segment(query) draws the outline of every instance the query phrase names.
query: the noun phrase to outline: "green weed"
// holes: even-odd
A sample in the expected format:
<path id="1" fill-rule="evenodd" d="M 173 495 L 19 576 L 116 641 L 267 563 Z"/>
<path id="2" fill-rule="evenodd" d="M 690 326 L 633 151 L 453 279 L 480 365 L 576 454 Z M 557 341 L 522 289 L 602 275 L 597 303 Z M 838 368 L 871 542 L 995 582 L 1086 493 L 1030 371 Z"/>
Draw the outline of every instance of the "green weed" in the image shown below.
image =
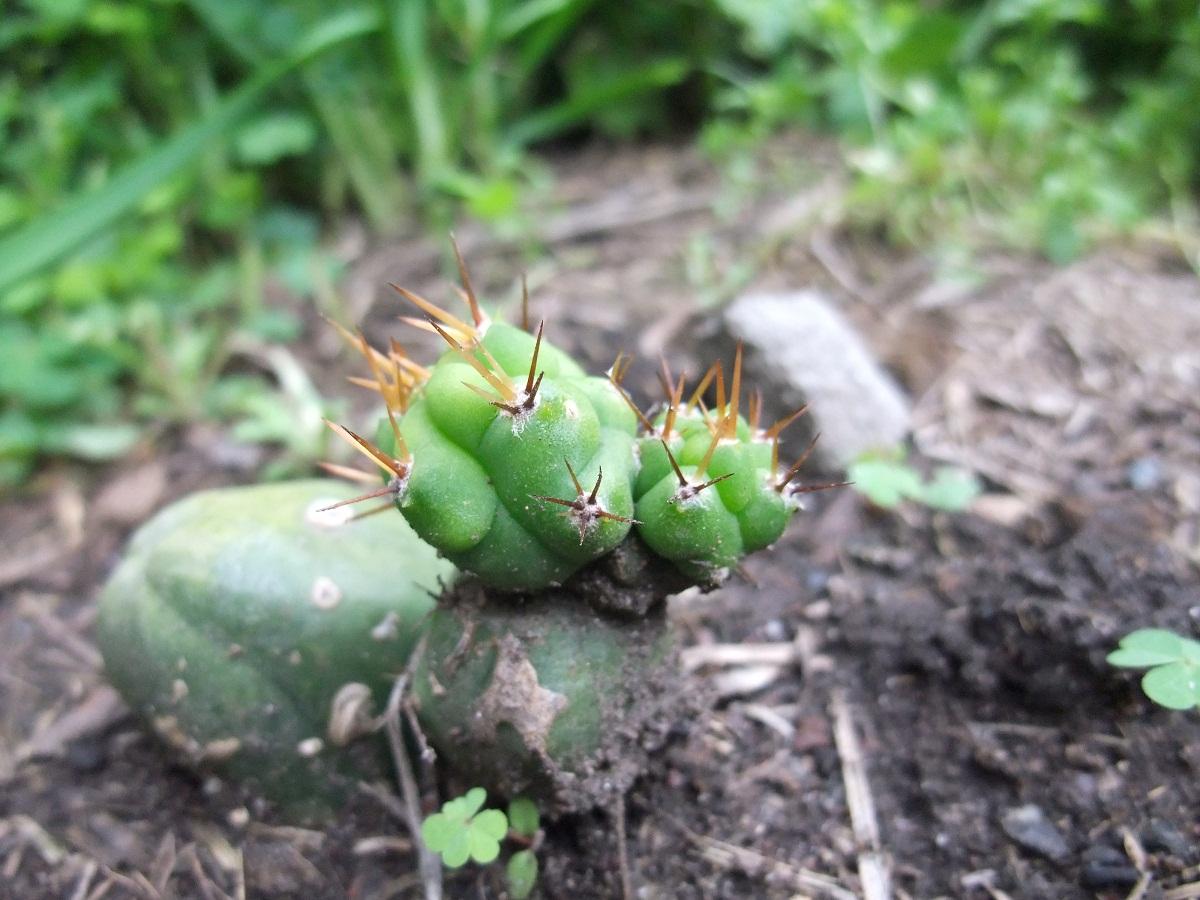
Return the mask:
<path id="1" fill-rule="evenodd" d="M 519 797 L 510 802 L 507 813 L 497 809 L 483 809 L 488 794 L 484 788 L 476 787 L 444 803 L 440 811 L 426 818 L 421 829 L 422 839 L 428 848 L 441 856 L 446 868 L 458 868 L 470 861 L 487 865 L 500 856 L 500 842 L 511 834 L 517 841 L 527 844 L 534 843 L 540 828 L 540 816 L 536 804 L 527 798 Z M 505 869 L 510 895 L 517 900 L 528 897 L 536 885 L 538 866 L 535 850 L 531 847 L 517 851 L 510 856 Z"/>
<path id="2" fill-rule="evenodd" d="M 1111 665 L 1127 668 L 1147 668 L 1140 682 L 1144 692 L 1149 699 L 1166 708 L 1176 710 L 1186 710 L 1200 705 L 1200 642 L 1176 634 L 1168 630 L 1150 628 L 1136 630 L 1121 639 L 1119 648 L 1108 655 L 1107 660 Z"/>
<path id="3" fill-rule="evenodd" d="M 907 499 L 937 510 L 956 512 L 965 510 L 981 490 L 978 479 L 970 472 L 951 466 L 939 467 L 931 479 L 924 479 L 919 472 L 908 463 L 902 447 L 892 451 L 864 455 L 849 466 L 847 476 L 855 489 L 878 507 L 891 510 Z"/>
<path id="4" fill-rule="evenodd" d="M 893 238 L 953 258 L 966 249 L 1001 246 L 1032 250 L 1064 263 L 1101 239 L 1131 231 L 1170 203 L 1180 220 L 1195 216 L 1191 196 L 1200 168 L 1194 149 L 1200 139 L 1200 121 L 1190 113 L 1200 99 L 1200 20 L 1194 4 L 1169 0 L 1104 3 L 1099 0 L 998 0 L 972 5 L 894 0 L 821 0 L 800 4 L 779 0 L 717 0 L 718 5 L 742 30 L 742 65 L 723 63 L 715 70 L 726 84 L 714 101 L 725 114 L 708 127 L 705 145 L 722 157 L 738 157 L 771 131 L 800 121 L 824 126 L 843 138 L 856 176 L 845 210 L 850 223 L 880 228 Z"/>
<path id="5" fill-rule="evenodd" d="M 588 0 L 411 3 L 404 0 L 255 0 L 234 4 L 205 0 L 25 0 L 0 21 L 0 50 L 12 64 L 0 76 L 0 344 L 5 363 L 0 382 L 0 483 L 18 483 L 44 453 L 106 458 L 124 453 L 155 417 L 173 421 L 251 415 L 259 426 L 239 430 L 257 440 L 279 429 L 261 427 L 274 384 L 259 377 L 254 400 L 244 379 L 222 385 L 233 342 L 248 336 L 279 341 L 297 330 L 260 302 L 267 283 L 280 279 L 303 298 L 306 259 L 319 258 L 320 221 L 356 210 L 384 234 L 418 211 L 439 230 L 459 208 L 503 231 L 524 220 L 518 201 L 528 183 L 525 146 L 585 126 L 624 134 L 666 127 L 666 92 L 694 71 L 698 31 L 687 26 L 695 4 L 686 3 L 630 17 Z M 300 238 L 269 233 L 281 221 L 302 225 Z"/>

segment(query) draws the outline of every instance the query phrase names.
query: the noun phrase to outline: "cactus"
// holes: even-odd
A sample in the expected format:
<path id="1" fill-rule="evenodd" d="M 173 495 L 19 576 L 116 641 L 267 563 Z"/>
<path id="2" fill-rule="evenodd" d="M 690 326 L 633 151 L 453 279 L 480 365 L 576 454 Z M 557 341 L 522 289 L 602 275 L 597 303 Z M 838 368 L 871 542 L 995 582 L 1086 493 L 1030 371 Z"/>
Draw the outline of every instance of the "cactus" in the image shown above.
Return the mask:
<path id="1" fill-rule="evenodd" d="M 432 367 L 415 362 L 395 340 L 381 351 L 339 325 L 340 332 L 367 361 L 371 377 L 351 379 L 382 396 L 387 414 L 370 440 L 340 424 L 328 424 L 379 472 L 325 462 L 327 471 L 371 487 L 366 493 L 323 505 L 321 514 L 346 514 L 351 504 L 378 498 L 377 511 L 398 507 L 410 527 L 374 525 L 322 531 L 300 522 L 317 487 L 275 488 L 194 498 L 144 528 L 106 592 L 100 635 L 112 677 L 132 703 L 194 757 L 224 756 L 224 769 L 288 800 L 291 791 L 315 796 L 312 778 L 337 786 L 353 763 L 334 753 L 296 754 L 321 734 L 337 687 L 350 681 L 377 695 L 395 673 L 410 665 L 418 720 L 445 762 L 470 771 L 471 780 L 499 793 L 531 795 L 546 815 L 587 808 L 625 790 L 687 704 L 682 701 L 662 599 L 691 584 L 713 587 L 747 554 L 777 541 L 805 493 L 836 485 L 801 485 L 797 475 L 812 446 L 786 471 L 779 464 L 779 436 L 804 410 L 761 428 L 761 396 L 751 395 L 742 416 L 742 350 L 735 353 L 729 382 L 716 362 L 691 391 L 662 364 L 663 402 L 643 413 L 622 385 L 630 362 L 622 353 L 604 376 L 591 376 L 537 330 L 489 321 L 459 258 L 469 322 L 400 287 L 396 289 L 425 316 L 407 320 L 448 345 Z M 450 569 L 433 558 L 434 550 L 464 573 L 423 626 L 429 600 L 421 591 Z M 323 574 L 347 597 L 336 612 L 322 608 L 314 592 Z M 395 645 L 376 646 L 370 628 L 390 616 L 399 629 Z M 423 651 L 405 659 L 421 627 Z"/>
<path id="2" fill-rule="evenodd" d="M 395 284 L 396 290 L 425 315 L 407 322 L 439 336 L 448 348 L 429 369 L 417 363 L 393 340 L 385 351 L 371 348 L 363 336 L 338 328 L 369 365 L 372 377 L 353 380 L 381 395 L 388 412 L 371 442 L 340 424 L 330 427 L 381 471 L 384 483 L 356 500 L 382 497 L 399 508 L 416 533 L 473 578 L 441 598 L 414 681 L 420 721 L 445 759 L 470 768 L 474 780 L 504 794 L 530 793 L 548 813 L 583 809 L 627 788 L 681 703 L 660 599 L 690 583 L 714 586 L 746 555 L 778 540 L 805 493 L 837 485 L 802 485 L 796 478 L 813 445 L 786 471 L 779 464 L 779 436 L 804 410 L 761 428 L 761 395 L 752 395 L 742 416 L 742 348 L 737 347 L 728 384 L 722 364 L 714 362 L 685 400 L 686 383 L 662 364 L 663 401 L 657 411 L 643 412 L 622 386 L 630 360 L 621 353 L 604 377 L 589 375 L 537 330 L 492 321 L 481 308 L 459 255 L 468 321 Z M 332 470 L 367 484 L 379 483 L 370 473 L 333 466 Z M 704 402 L 710 388 L 716 396 L 711 409 Z"/>
<path id="3" fill-rule="evenodd" d="M 743 353 L 736 352 L 728 394 L 722 364 L 713 364 L 685 404 L 683 377 L 676 383 L 664 364 L 665 408 L 652 420 L 637 407 L 621 385 L 629 360 L 621 353 L 606 377 L 588 376 L 569 355 L 543 339 L 544 322 L 535 333 L 489 319 L 480 306 L 459 257 L 471 322 L 467 322 L 406 289 L 392 286 L 427 316 L 406 321 L 439 335 L 449 347 L 430 369 L 413 362 L 394 340 L 385 354 L 342 328 L 343 335 L 368 360 L 373 378 L 355 380 L 381 394 L 388 414 L 373 443 L 341 425 L 330 426 L 383 472 L 384 486 L 360 498 L 390 497 L 417 533 L 458 566 L 498 590 L 534 591 L 556 586 L 618 546 L 634 528 L 647 545 L 698 583 L 718 583 L 743 556 L 777 541 L 803 494 L 834 485 L 803 486 L 795 480 L 802 460 L 781 475 L 778 470 L 779 436 L 802 410 L 764 430 L 758 426 L 759 401 L 751 400 L 749 422 L 739 414 Z M 716 406 L 708 411 L 702 398 L 710 385 L 716 388 Z M 369 483 L 370 475 L 336 470 Z"/>
<path id="4" fill-rule="evenodd" d="M 378 517 L 350 524 L 347 516 L 316 511 L 347 496 L 346 486 L 334 480 L 203 491 L 172 506 L 141 527 L 102 595 L 97 635 L 109 676 L 130 704 L 184 760 L 246 783 L 301 819 L 326 812 L 363 773 L 386 774 L 379 742 L 349 743 L 371 712 L 382 710 L 394 674 L 402 669 L 433 605 L 432 593 L 454 570 L 414 535 L 400 517 Z"/>

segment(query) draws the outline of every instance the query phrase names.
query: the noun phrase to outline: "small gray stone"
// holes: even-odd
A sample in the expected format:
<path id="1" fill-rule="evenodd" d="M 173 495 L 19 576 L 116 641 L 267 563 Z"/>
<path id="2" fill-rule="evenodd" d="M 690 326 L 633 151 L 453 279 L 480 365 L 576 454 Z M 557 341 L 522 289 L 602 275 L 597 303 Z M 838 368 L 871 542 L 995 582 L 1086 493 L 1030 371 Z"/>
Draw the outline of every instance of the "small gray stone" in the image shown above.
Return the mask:
<path id="1" fill-rule="evenodd" d="M 825 467 L 843 468 L 867 451 L 892 448 L 904 440 L 910 431 L 910 410 L 908 400 L 891 376 L 884 370 L 853 326 L 818 291 L 744 295 L 729 306 L 724 315 L 729 332 L 744 342 L 749 366 L 762 381 L 772 385 L 781 403 L 795 406 L 808 402 L 814 428 L 823 434 L 816 453 Z"/>
<path id="2" fill-rule="evenodd" d="M 1013 841 L 1025 848 L 1055 862 L 1061 862 L 1069 856 L 1070 849 L 1064 837 L 1038 806 L 1030 804 L 1008 810 L 1001 819 L 1002 828 Z"/>
<path id="3" fill-rule="evenodd" d="M 1156 818 L 1151 820 L 1141 831 L 1141 838 L 1145 849 L 1151 852 L 1165 852 L 1186 860 L 1193 848 L 1189 840 L 1177 827 L 1163 819 Z"/>
<path id="4" fill-rule="evenodd" d="M 1088 848 L 1083 854 L 1080 875 L 1080 882 L 1083 887 L 1096 891 L 1129 888 L 1139 880 L 1139 873 L 1125 854 L 1115 848 L 1099 844 Z"/>
<path id="5" fill-rule="evenodd" d="M 65 756 L 66 763 L 76 771 L 89 773 L 101 770 L 108 761 L 108 756 L 106 744 L 103 740 L 86 736 L 67 744 Z"/>
<path id="6" fill-rule="evenodd" d="M 1143 456 L 1134 460 L 1127 466 L 1126 475 L 1129 485 L 1134 489 L 1140 491 L 1153 491 L 1161 485 L 1163 475 L 1161 462 L 1155 456 Z"/>

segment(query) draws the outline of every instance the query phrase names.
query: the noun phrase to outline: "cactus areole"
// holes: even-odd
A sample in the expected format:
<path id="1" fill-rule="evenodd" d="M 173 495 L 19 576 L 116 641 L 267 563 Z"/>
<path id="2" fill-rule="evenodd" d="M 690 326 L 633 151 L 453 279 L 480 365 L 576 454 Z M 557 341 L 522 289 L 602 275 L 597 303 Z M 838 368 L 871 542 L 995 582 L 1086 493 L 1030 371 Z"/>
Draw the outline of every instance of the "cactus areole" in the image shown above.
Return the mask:
<path id="1" fill-rule="evenodd" d="M 502 795 L 530 794 L 547 815 L 600 805 L 627 788 L 683 710 L 674 649 L 661 600 L 690 585 L 715 586 L 747 555 L 778 540 L 805 493 L 834 485 L 802 485 L 797 475 L 812 446 L 790 468 L 779 465 L 779 435 L 803 410 L 768 426 L 760 425 L 761 395 L 744 391 L 740 345 L 728 377 L 717 361 L 691 387 L 662 363 L 663 397 L 656 407 L 642 411 L 621 384 L 631 361 L 621 353 L 605 375 L 590 375 L 545 336 L 545 324 L 519 327 L 490 320 L 481 307 L 459 255 L 466 312 L 460 317 L 403 288 L 395 288 L 421 315 L 405 321 L 440 337 L 447 350 L 429 367 L 411 359 L 396 340 L 377 350 L 360 334 L 335 326 L 367 363 L 367 376 L 350 379 L 382 397 L 387 413 L 370 439 L 331 421 L 330 427 L 379 472 L 326 463 L 326 470 L 369 487 L 366 493 L 328 506 L 341 514 L 360 501 L 379 500 L 358 516 L 398 507 L 414 534 L 465 574 L 443 592 L 436 608 L 412 633 L 422 639 L 409 664 L 418 719 L 442 762 Z M 370 555 L 402 579 L 408 567 L 405 546 L 370 546 Z M 199 622 L 206 598 L 199 571 L 189 613 Z M 252 573 L 252 590 L 262 590 L 271 573 Z"/>

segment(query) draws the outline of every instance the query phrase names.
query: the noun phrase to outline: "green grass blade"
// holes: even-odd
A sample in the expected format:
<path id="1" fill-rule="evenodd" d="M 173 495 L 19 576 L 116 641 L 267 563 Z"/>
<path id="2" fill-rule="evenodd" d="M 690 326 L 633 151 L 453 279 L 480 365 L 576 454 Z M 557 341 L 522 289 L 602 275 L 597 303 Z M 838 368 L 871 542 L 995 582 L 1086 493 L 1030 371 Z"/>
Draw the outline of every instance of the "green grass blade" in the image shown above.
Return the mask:
<path id="1" fill-rule="evenodd" d="M 59 208 L 0 240 L 0 292 L 57 260 L 120 218 L 142 200 L 150 191 L 194 162 L 216 138 L 225 136 L 277 81 L 299 66 L 338 44 L 377 30 L 381 22 L 375 11 L 355 9 L 328 19 L 309 32 L 288 57 L 266 65 L 220 101 L 205 117 L 180 131 L 125 168 L 99 188 L 75 197 Z"/>
<path id="2" fill-rule="evenodd" d="M 249 17 L 266 14 L 265 4 L 247 6 L 229 3 L 224 0 L 186 0 L 188 7 L 215 37 L 231 49 L 244 63 L 262 63 L 264 56 L 260 47 L 256 46 L 250 30 L 246 27 Z"/>
<path id="3" fill-rule="evenodd" d="M 513 31 L 510 37 L 518 41 L 517 64 L 517 82 L 522 83 L 532 77 L 536 70 L 545 63 L 560 47 L 584 15 L 597 0 L 572 0 L 550 15 L 532 22 L 528 30 L 521 33 Z M 509 28 L 522 23 L 509 19 Z"/>
<path id="4" fill-rule="evenodd" d="M 526 29 L 561 13 L 568 7 L 581 5 L 579 0 L 526 0 L 526 1 L 506 11 L 500 18 L 498 25 L 498 39 L 503 42 L 510 41 Z"/>
<path id="5" fill-rule="evenodd" d="M 390 6 L 389 36 L 397 72 L 408 100 L 417 137 L 417 166 L 422 178 L 429 181 L 451 163 L 448 150 L 447 122 L 443 119 L 441 89 L 436 71 L 428 52 L 429 32 L 425 5 L 407 0 L 395 0 Z"/>
<path id="6" fill-rule="evenodd" d="M 691 71 L 687 61 L 679 58 L 667 58 L 624 74 L 582 91 L 563 101 L 532 114 L 519 122 L 507 132 L 506 139 L 510 144 L 521 147 L 555 135 L 588 119 L 596 110 L 618 104 L 638 94 L 671 86 L 680 82 Z"/>

